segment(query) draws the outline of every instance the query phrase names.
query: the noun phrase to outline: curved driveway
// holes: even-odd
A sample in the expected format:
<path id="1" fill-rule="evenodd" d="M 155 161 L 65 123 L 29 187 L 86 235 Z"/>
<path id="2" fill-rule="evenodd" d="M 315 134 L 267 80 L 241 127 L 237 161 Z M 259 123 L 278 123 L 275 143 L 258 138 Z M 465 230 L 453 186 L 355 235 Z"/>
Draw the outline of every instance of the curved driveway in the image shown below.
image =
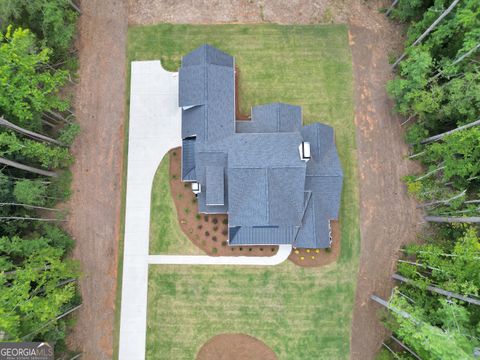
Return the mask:
<path id="1" fill-rule="evenodd" d="M 149 235 L 151 188 L 154 176 L 160 162 L 170 149 L 181 145 L 181 111 L 178 105 L 178 73 L 164 71 L 159 61 L 131 62 L 131 88 L 128 145 L 128 158 L 123 268 L 119 352 L 119 360 L 145 360 L 148 275 L 148 264 L 222 265 L 235 265 L 270 266 L 279 264 L 287 259 L 292 249 L 291 245 L 281 245 L 278 252 L 274 256 L 258 257 L 243 257 L 172 255 L 149 255 Z"/>

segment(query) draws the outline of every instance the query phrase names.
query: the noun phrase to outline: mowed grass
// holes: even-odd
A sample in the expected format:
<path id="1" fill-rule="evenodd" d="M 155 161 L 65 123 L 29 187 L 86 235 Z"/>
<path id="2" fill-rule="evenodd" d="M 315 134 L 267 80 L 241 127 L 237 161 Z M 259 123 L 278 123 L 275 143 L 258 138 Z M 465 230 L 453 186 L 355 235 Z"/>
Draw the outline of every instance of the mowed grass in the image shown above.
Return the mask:
<path id="1" fill-rule="evenodd" d="M 193 244 L 182 231 L 178 223 L 178 219 L 175 206 L 170 189 L 169 176 L 170 157 L 167 153 L 162 160 L 156 172 L 152 186 L 151 201 L 150 228 L 150 239 L 149 254 L 202 254 L 202 251 Z"/>
<path id="2" fill-rule="evenodd" d="M 349 359 L 350 330 L 359 252 L 358 197 L 351 57 L 346 26 L 338 25 L 319 26 L 235 25 L 196 26 L 163 24 L 156 26 L 129 28 L 128 55 L 130 60 L 146 60 L 161 59 L 164 67 L 172 71 L 177 70 L 182 55 L 207 42 L 233 55 L 240 70 L 240 104 L 243 112 L 248 112 L 252 105 L 281 101 L 303 106 L 304 124 L 319 121 L 335 127 L 337 145 L 344 170 L 344 182 L 341 213 L 342 250 L 338 262 L 321 268 L 305 269 L 288 262 L 275 267 L 151 266 L 149 272 L 149 291 L 147 337 L 147 358 L 152 359 L 194 359 L 199 349 L 209 338 L 223 332 L 240 332 L 255 336 L 270 346 L 280 359 Z M 168 249 L 176 244 L 166 239 Z M 152 225 L 159 220 L 152 218 Z"/>

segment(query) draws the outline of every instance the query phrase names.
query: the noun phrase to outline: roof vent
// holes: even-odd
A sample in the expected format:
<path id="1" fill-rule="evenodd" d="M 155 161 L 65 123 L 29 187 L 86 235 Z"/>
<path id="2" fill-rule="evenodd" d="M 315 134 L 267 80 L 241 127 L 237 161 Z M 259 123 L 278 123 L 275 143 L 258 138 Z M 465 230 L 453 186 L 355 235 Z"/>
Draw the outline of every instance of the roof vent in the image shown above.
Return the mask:
<path id="1" fill-rule="evenodd" d="M 311 159 L 311 154 L 310 143 L 308 142 L 302 142 L 300 146 L 299 147 L 300 156 L 303 161 L 307 161 Z"/>
<path id="2" fill-rule="evenodd" d="M 191 185 L 192 191 L 195 195 L 199 195 L 197 194 L 201 193 L 201 184 L 198 182 L 193 182 Z"/>

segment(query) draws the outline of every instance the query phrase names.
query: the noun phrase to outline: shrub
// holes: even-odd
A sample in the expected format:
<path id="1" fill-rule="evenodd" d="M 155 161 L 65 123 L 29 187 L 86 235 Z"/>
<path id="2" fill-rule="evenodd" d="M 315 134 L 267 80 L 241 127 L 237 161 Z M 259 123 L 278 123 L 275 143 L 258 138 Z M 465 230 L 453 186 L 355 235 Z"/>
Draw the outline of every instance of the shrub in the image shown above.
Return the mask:
<path id="1" fill-rule="evenodd" d="M 177 175 L 175 174 L 174 174 L 170 177 L 174 180 L 177 179 Z"/>
<path id="2" fill-rule="evenodd" d="M 199 220 L 201 219 L 201 215 L 197 213 L 195 216 L 196 219 Z"/>
<path id="3" fill-rule="evenodd" d="M 212 253 L 215 254 L 218 252 L 217 248 L 215 247 L 213 248 L 212 249 Z"/>
<path id="4" fill-rule="evenodd" d="M 217 232 L 218 230 L 218 226 L 214 226 L 213 229 L 214 232 Z"/>
<path id="5" fill-rule="evenodd" d="M 183 198 L 183 194 L 178 194 L 177 197 L 179 200 Z"/>
<path id="6" fill-rule="evenodd" d="M 197 203 L 197 198 L 195 197 L 192 198 L 192 202 L 193 204 Z"/>
<path id="7" fill-rule="evenodd" d="M 252 248 L 247 249 L 251 252 L 252 250 Z"/>
<path id="8" fill-rule="evenodd" d="M 174 156 L 178 155 L 177 154 L 176 151 L 173 151 L 172 154 Z"/>
<path id="9" fill-rule="evenodd" d="M 183 184 L 184 188 L 188 188 L 189 186 L 189 184 L 187 183 L 185 183 Z"/>
<path id="10" fill-rule="evenodd" d="M 205 236 L 208 237 L 210 236 L 210 233 L 207 231 L 205 231 Z"/>
<path id="11" fill-rule="evenodd" d="M 274 246 L 273 248 L 272 246 L 271 251 L 274 252 L 275 250 Z"/>
<path id="12" fill-rule="evenodd" d="M 225 229 L 222 231 L 222 235 L 227 236 L 228 235 L 228 231 L 229 230 Z"/>
<path id="13" fill-rule="evenodd" d="M 200 223 L 197 227 L 198 229 L 202 229 L 203 225 L 201 224 Z"/>
<path id="14" fill-rule="evenodd" d="M 331 247 L 327 247 L 329 248 L 325 248 L 325 250 L 328 254 L 329 253 L 332 251 Z"/>
<path id="15" fill-rule="evenodd" d="M 188 208 L 184 208 L 184 211 L 187 215 L 190 211 L 190 209 Z"/>
<path id="16" fill-rule="evenodd" d="M 209 221 L 209 216 L 207 215 L 204 216 L 204 221 L 207 222 Z"/>
<path id="17" fill-rule="evenodd" d="M 222 243 L 222 246 L 226 247 L 227 245 L 227 241 L 222 241 L 221 245 Z"/>
<path id="18" fill-rule="evenodd" d="M 218 219 L 217 218 L 213 218 L 212 221 L 213 224 L 217 224 L 218 223 Z"/>
<path id="19" fill-rule="evenodd" d="M 213 236 L 212 239 L 215 243 L 217 241 L 217 237 L 215 236 Z"/>
<path id="20" fill-rule="evenodd" d="M 222 220 L 222 223 L 225 225 L 229 224 L 228 223 L 228 218 L 226 218 Z"/>

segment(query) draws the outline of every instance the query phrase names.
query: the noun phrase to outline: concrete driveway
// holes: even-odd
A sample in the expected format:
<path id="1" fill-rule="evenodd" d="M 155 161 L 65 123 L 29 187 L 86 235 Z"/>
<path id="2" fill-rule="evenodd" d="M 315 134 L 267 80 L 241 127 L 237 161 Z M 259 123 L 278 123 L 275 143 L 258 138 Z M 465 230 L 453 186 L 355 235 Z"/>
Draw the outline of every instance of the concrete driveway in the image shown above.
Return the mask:
<path id="1" fill-rule="evenodd" d="M 123 269 L 119 355 L 119 360 L 143 360 L 145 356 L 146 322 L 148 277 L 149 225 L 150 221 L 150 201 L 153 178 L 162 158 L 170 149 L 181 145 L 181 111 L 178 105 L 178 74 L 165 71 L 159 61 L 131 62 L 131 89 L 128 146 L 128 159 Z"/>
<path id="2" fill-rule="evenodd" d="M 142 61 L 131 63 L 131 88 L 128 145 L 128 160 L 126 202 L 121 310 L 119 349 L 119 360 L 141 360 L 145 359 L 148 274 L 148 264 L 211 265 L 270 266 L 279 264 L 287 259 L 292 249 L 291 245 L 280 245 L 279 250 L 274 256 L 258 257 L 222 257 L 178 255 L 149 255 L 149 236 L 151 191 L 154 175 L 163 157 L 170 149 L 181 145 L 181 111 L 178 105 L 178 74 L 164 70 L 159 61 Z"/>

